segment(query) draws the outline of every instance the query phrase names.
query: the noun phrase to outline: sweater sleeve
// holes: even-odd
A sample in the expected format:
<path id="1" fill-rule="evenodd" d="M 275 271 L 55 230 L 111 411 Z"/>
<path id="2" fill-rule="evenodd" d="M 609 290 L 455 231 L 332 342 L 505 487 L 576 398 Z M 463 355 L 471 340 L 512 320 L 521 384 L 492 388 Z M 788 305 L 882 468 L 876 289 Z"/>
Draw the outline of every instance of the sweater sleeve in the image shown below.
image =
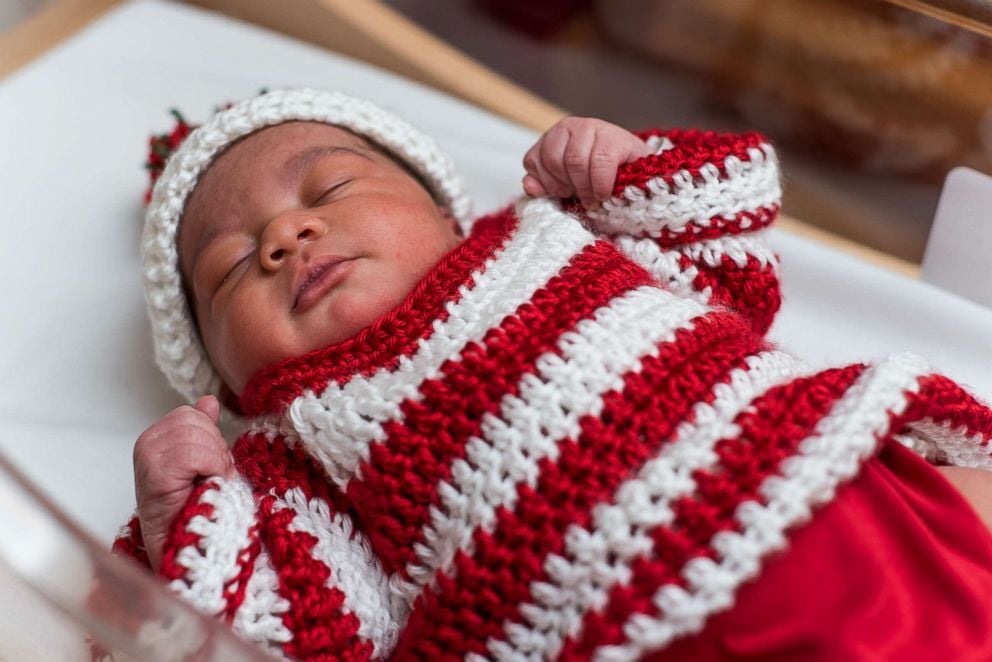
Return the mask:
<path id="1" fill-rule="evenodd" d="M 596 210 L 573 209 L 587 218 L 594 230 L 611 238 L 621 251 L 639 263 L 676 294 L 710 304 L 729 307 L 745 315 L 760 333 L 768 330 L 781 303 L 777 260 L 768 243 L 767 229 L 779 212 L 781 197 L 778 162 L 773 147 L 758 133 L 732 134 L 693 130 L 651 130 L 638 133 L 654 153 L 620 167 L 611 198 Z"/>
<path id="2" fill-rule="evenodd" d="M 173 522 L 164 546 L 159 573 L 171 590 L 205 613 L 228 623 L 236 633 L 276 655 L 296 659 L 334 659 L 365 660 L 384 657 L 392 647 L 397 632 L 388 585 L 362 536 L 353 529 L 349 516 L 336 510 L 326 488 L 318 488 L 301 462 L 287 467 L 285 445 L 278 450 L 283 466 L 259 478 L 257 465 L 238 467 L 244 476 L 229 481 L 215 476 L 199 484 Z M 149 565 L 141 543 L 140 525 L 134 517 L 114 543 L 114 551 Z M 255 438 L 234 445 L 250 443 L 252 453 L 263 453 L 282 441 Z"/>

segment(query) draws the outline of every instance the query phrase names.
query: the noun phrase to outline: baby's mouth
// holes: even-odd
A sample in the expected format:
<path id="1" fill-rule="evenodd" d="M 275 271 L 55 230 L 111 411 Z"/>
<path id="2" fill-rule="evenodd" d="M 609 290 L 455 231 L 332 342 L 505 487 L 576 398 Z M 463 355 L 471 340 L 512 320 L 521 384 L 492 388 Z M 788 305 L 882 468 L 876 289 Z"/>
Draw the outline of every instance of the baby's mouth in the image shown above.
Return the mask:
<path id="1" fill-rule="evenodd" d="M 318 258 L 307 265 L 297 278 L 298 284 L 295 288 L 295 296 L 292 307 L 292 312 L 298 313 L 303 312 L 311 307 L 344 278 L 354 265 L 354 258 L 346 258 L 338 256 L 328 256 L 323 258 Z"/>

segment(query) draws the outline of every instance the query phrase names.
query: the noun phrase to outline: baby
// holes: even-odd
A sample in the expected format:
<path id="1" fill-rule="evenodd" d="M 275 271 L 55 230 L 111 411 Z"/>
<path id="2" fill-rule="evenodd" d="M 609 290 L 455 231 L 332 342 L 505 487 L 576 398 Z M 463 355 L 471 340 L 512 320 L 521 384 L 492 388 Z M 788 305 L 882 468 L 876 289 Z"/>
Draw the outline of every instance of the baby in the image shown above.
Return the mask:
<path id="1" fill-rule="evenodd" d="M 688 131 L 631 133 L 602 121 L 570 118 L 550 129 L 526 155 L 523 188 L 533 200 L 473 222 L 458 177 L 431 141 L 383 110 L 338 93 L 274 91 L 224 110 L 185 140 L 156 183 L 144 234 L 145 282 L 159 363 L 175 387 L 195 405 L 175 409 L 145 431 L 134 448 L 138 512 L 114 547 L 159 571 L 175 591 L 270 651 L 300 659 L 560 659 L 723 658 L 836 659 L 991 655 L 992 539 L 957 491 L 911 448 L 944 464 L 987 468 L 992 412 L 913 356 L 813 373 L 763 339 L 779 303 L 776 266 L 763 232 L 778 212 L 779 188 L 775 155 L 763 138 Z M 220 401 L 248 420 L 231 452 L 219 429 Z M 962 468 L 949 476 L 983 508 L 982 486 Z"/>

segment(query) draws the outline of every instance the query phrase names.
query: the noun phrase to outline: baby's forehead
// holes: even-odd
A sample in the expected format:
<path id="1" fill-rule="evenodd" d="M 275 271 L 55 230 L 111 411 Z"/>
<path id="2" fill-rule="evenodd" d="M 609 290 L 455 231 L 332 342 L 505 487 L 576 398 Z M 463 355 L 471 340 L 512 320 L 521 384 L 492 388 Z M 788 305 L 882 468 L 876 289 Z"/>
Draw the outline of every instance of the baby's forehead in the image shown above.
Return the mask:
<path id="1" fill-rule="evenodd" d="M 272 126 L 250 134 L 236 141 L 220 152 L 200 176 L 200 180 L 191 197 L 206 185 L 232 171 L 242 169 L 257 171 L 277 165 L 292 165 L 293 157 L 316 148 L 340 148 L 370 153 L 378 151 L 368 140 L 338 126 L 323 123 L 294 121 Z"/>

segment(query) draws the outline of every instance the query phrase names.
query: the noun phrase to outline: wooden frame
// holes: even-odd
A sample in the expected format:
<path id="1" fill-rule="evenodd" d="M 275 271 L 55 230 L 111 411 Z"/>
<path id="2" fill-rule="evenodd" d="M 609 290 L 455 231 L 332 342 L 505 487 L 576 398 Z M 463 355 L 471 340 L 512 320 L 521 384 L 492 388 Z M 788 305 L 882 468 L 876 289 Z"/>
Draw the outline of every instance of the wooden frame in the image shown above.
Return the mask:
<path id="1" fill-rule="evenodd" d="M 542 131 L 568 113 L 541 99 L 441 41 L 376 0 L 289 0 L 282 2 L 267 0 L 188 0 L 193 4 L 223 13 L 367 62 L 444 91 L 532 129 Z M 117 5 L 122 0 L 61 0 L 0 36 L 0 78 L 9 75 Z M 785 231 L 840 250 L 869 262 L 911 277 L 918 276 L 919 266 L 788 217 L 783 217 L 777 225 Z"/>

